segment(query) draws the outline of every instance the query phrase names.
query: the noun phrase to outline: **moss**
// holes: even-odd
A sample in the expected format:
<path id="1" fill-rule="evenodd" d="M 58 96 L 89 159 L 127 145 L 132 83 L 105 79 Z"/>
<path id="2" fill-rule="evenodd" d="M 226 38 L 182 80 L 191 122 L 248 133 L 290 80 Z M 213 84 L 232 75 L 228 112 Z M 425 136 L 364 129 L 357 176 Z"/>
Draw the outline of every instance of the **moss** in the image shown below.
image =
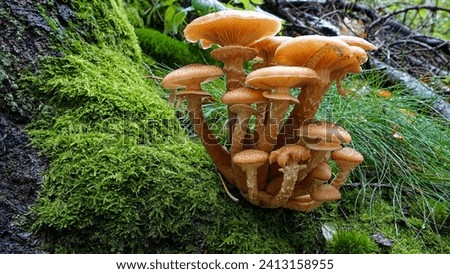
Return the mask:
<path id="1" fill-rule="evenodd" d="M 195 45 L 189 45 L 185 43 L 169 37 L 166 35 L 156 30 L 145 28 L 137 28 L 135 32 L 139 40 L 140 45 L 144 53 L 152 57 L 157 61 L 174 68 L 194 63 L 216 63 L 209 56 L 208 52 L 202 51 Z"/>
<path id="2" fill-rule="evenodd" d="M 136 61 L 140 61 L 141 55 L 141 51 L 134 33 L 133 28 L 128 19 L 126 12 L 123 7 L 124 5 L 122 0 L 106 0 L 108 1 L 98 0 L 89 1 L 81 0 L 70 1 L 71 8 L 76 12 L 77 20 L 72 22 L 72 32 L 80 33 L 85 41 L 89 43 L 93 43 L 100 46 L 107 46 L 116 49 Z M 74 38 L 79 40 L 79 37 Z"/>
<path id="3" fill-rule="evenodd" d="M 337 203 L 325 204 L 320 211 L 327 213 L 321 216 L 321 221 L 333 223 L 338 231 L 357 231 L 364 235 L 369 235 L 382 234 L 387 239 L 392 241 L 392 247 L 381 246 L 380 253 L 406 254 L 437 253 L 444 253 L 448 252 L 448 245 L 449 237 L 439 234 L 430 223 L 422 219 L 405 216 L 403 212 L 399 212 L 398 208 L 392 205 L 392 197 L 384 191 L 379 191 L 372 193 L 371 199 L 363 199 L 364 195 L 358 190 L 346 191 L 344 186 L 343 199 Z M 328 247 L 328 251 L 333 250 Z"/>
<path id="4" fill-rule="evenodd" d="M 327 244 L 326 249 L 329 253 L 338 254 L 371 254 L 378 253 L 379 249 L 377 245 L 371 240 L 369 236 L 354 230 L 348 231 L 340 231 L 335 234 L 332 239 Z"/>
<path id="5" fill-rule="evenodd" d="M 147 20 L 144 19 L 149 12 L 149 11 L 152 7 L 152 5 L 150 1 L 144 0 L 125 0 L 124 2 L 124 6 L 128 19 L 133 26 L 137 28 L 141 28 L 145 27 L 148 23 Z"/>

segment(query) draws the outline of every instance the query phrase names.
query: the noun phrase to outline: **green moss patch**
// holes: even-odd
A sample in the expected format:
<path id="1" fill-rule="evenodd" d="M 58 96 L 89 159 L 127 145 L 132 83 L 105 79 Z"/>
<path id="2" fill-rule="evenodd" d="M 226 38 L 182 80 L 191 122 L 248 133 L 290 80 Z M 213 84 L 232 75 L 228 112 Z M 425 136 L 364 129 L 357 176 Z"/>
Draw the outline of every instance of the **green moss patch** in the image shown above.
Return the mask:
<path id="1" fill-rule="evenodd" d="M 150 56 L 160 63 L 162 63 L 173 68 L 179 67 L 194 63 L 218 63 L 209 57 L 208 51 L 201 50 L 195 45 L 185 43 L 172 38 L 156 30 L 145 28 L 137 28 L 135 32 L 139 40 L 140 45 L 144 53 Z"/>

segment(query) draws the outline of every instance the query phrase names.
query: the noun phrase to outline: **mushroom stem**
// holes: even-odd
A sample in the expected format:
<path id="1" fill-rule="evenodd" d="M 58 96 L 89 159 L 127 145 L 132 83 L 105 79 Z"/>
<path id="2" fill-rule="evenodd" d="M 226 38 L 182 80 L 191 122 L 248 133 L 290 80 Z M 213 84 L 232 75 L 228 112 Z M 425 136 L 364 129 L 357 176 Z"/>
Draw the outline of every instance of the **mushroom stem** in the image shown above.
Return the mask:
<path id="1" fill-rule="evenodd" d="M 200 138 L 205 148 L 213 161 L 216 165 L 219 171 L 224 177 L 228 182 L 233 183 L 234 179 L 234 175 L 232 171 L 231 162 L 231 156 L 229 152 L 222 147 L 215 136 L 211 131 L 208 126 L 204 118 L 201 107 L 202 105 L 202 96 L 186 96 L 187 100 L 187 109 L 190 119 L 190 120 L 194 127 L 195 132 Z"/>
<path id="2" fill-rule="evenodd" d="M 301 92 L 298 97 L 299 102 L 298 106 L 297 104 L 291 113 L 291 117 L 294 121 L 294 130 L 304 125 L 309 123 L 313 120 L 315 116 L 319 106 L 326 92 L 330 86 L 332 82 L 321 82 L 315 85 L 308 85 L 302 88 Z"/>
<path id="3" fill-rule="evenodd" d="M 238 46 L 224 46 L 216 49 L 211 52 L 211 57 L 223 63 L 223 70 L 226 76 L 226 86 L 227 92 L 244 86 L 246 74 L 245 76 L 244 63 L 249 60 L 253 59 L 257 54 L 256 50 L 248 47 Z M 232 138 L 233 129 L 235 125 L 237 117 L 235 113 L 230 112 L 228 106 L 228 140 L 230 141 Z"/>
<path id="4" fill-rule="evenodd" d="M 268 104 L 262 103 L 258 104 L 257 104 L 256 108 L 258 113 L 256 116 L 256 123 L 253 134 L 254 134 L 254 143 L 257 143 L 260 138 L 264 138 L 264 130 L 265 120 L 268 116 L 267 113 L 269 112 L 268 108 Z"/>
<path id="5" fill-rule="evenodd" d="M 254 58 L 257 54 L 256 50 L 248 47 L 238 46 L 224 46 L 216 49 L 211 52 L 211 57 L 223 63 L 223 69 L 226 76 L 226 82 L 227 92 L 244 86 L 246 74 L 245 76 L 244 63 Z"/>
<path id="6" fill-rule="evenodd" d="M 302 169 L 298 172 L 297 178 L 297 182 L 299 182 L 305 178 L 311 170 L 312 170 L 320 163 L 329 158 L 329 157 L 331 153 L 330 151 L 316 151 L 312 150 L 312 157 L 311 161 L 306 164 L 306 168 Z"/>
<path id="7" fill-rule="evenodd" d="M 244 111 L 238 111 L 237 114 L 237 121 L 233 131 L 232 138 L 232 143 L 230 149 L 231 157 L 232 157 L 237 153 L 243 150 L 244 140 L 247 133 L 249 118 L 250 120 L 251 113 Z"/>
<path id="8" fill-rule="evenodd" d="M 359 165 L 359 162 L 352 163 L 346 162 L 344 163 L 338 160 L 335 160 L 338 167 L 338 173 L 335 178 L 334 178 L 330 184 L 334 187 L 339 190 L 340 188 L 345 182 L 349 176 L 352 171 Z"/>
<path id="9" fill-rule="evenodd" d="M 255 205 L 259 205 L 260 203 L 260 199 L 258 194 L 257 181 L 257 170 L 258 169 L 249 167 L 250 168 L 243 168 L 243 169 L 246 174 L 247 180 L 246 180 L 248 191 L 248 198 L 249 202 Z"/>
<path id="10" fill-rule="evenodd" d="M 289 108 L 291 102 L 286 100 L 272 100 L 272 102 L 269 114 L 271 119 L 267 119 L 264 130 L 263 138 L 258 139 L 257 148 L 264 151 L 269 152 L 272 150 L 276 143 L 277 137 L 281 127 L 281 124 L 285 115 Z M 275 93 L 282 94 L 290 94 L 290 88 L 288 87 L 276 88 Z"/>
<path id="11" fill-rule="evenodd" d="M 297 176 L 300 170 L 306 168 L 306 165 L 300 165 L 293 162 L 289 162 L 286 166 L 280 169 L 283 174 L 283 181 L 280 189 L 278 193 L 274 197 L 272 202 L 274 207 L 284 206 L 290 197 L 294 189 L 295 184 L 297 180 Z"/>

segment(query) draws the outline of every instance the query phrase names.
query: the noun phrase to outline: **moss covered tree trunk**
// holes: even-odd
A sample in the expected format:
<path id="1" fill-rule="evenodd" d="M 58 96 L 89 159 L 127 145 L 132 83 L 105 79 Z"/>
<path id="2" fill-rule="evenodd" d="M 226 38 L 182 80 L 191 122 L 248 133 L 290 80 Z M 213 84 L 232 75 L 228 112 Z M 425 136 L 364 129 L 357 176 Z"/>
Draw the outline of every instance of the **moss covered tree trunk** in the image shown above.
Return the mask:
<path id="1" fill-rule="evenodd" d="M 73 12 L 61 1 L 31 1 L 0 0 L 0 144 L 0 253 L 34 253 L 39 252 L 39 239 L 20 228 L 20 216 L 28 212 L 29 208 L 35 201 L 39 184 L 42 180 L 42 173 L 45 169 L 45 162 L 31 146 L 29 136 L 22 130 L 32 119 L 37 107 L 37 102 L 32 96 L 30 90 L 23 89 L 20 80 L 25 73 L 35 73 L 39 71 L 38 61 L 40 57 L 59 54 L 50 48 L 51 40 L 55 37 L 51 33 L 62 29 L 73 16 Z"/>

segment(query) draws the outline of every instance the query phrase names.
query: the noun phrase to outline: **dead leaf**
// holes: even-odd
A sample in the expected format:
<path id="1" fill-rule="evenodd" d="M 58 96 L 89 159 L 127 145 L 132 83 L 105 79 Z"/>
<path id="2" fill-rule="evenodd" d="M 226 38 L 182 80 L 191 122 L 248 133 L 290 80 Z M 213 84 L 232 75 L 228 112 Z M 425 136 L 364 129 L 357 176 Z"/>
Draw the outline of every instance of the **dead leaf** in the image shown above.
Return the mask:
<path id="1" fill-rule="evenodd" d="M 392 96 L 392 93 L 390 91 L 386 90 L 379 90 L 378 93 L 379 96 L 383 97 L 388 98 Z"/>

